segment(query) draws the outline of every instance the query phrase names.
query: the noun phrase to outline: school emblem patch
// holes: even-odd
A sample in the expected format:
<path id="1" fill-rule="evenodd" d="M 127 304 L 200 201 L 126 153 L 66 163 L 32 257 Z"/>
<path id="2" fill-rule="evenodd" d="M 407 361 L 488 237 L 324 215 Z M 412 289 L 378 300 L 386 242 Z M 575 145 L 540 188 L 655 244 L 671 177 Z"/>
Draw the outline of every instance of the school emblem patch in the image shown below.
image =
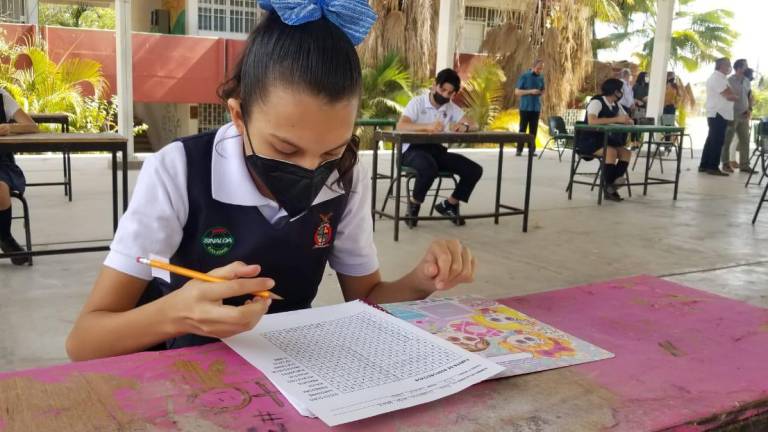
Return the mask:
<path id="1" fill-rule="evenodd" d="M 223 227 L 212 227 L 204 233 L 201 239 L 201 244 L 208 253 L 215 256 L 222 256 L 231 250 L 234 244 L 234 237 L 228 229 Z"/>
<path id="2" fill-rule="evenodd" d="M 315 231 L 313 238 L 314 242 L 314 248 L 323 248 L 327 247 L 331 244 L 333 237 L 333 229 L 330 222 L 333 214 L 329 213 L 330 214 L 320 214 L 321 223 Z"/>

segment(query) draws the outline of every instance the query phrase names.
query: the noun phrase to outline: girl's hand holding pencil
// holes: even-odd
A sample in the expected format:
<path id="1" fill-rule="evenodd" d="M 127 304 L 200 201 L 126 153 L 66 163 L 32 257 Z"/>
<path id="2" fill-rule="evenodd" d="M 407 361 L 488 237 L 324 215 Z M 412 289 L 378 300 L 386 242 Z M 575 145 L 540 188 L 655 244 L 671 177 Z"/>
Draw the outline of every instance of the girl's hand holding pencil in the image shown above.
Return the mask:
<path id="1" fill-rule="evenodd" d="M 252 329 L 267 311 L 273 299 L 282 299 L 269 291 L 275 284 L 273 279 L 256 277 L 261 271 L 260 265 L 247 265 L 241 262 L 235 262 L 207 273 L 201 273 L 153 260 L 139 259 L 140 262 L 193 278 L 186 284 L 159 300 L 167 303 L 176 328 L 182 333 L 191 333 L 209 337 L 224 338 Z M 241 306 L 225 305 L 222 300 L 248 294 L 254 295 L 253 299 L 247 301 Z"/>

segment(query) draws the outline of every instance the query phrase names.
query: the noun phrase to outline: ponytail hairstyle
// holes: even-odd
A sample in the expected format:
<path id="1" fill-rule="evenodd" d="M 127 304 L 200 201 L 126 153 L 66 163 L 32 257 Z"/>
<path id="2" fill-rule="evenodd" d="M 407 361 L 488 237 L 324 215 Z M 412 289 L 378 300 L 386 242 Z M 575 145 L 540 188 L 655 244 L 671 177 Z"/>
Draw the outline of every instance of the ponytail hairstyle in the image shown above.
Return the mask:
<path id="1" fill-rule="evenodd" d="M 293 10 L 275 10 L 268 0 L 260 0 L 260 6 L 268 12 L 250 34 L 245 48 L 230 77 L 218 88 L 218 95 L 225 103 L 231 98 L 239 100 L 245 119 L 253 106 L 266 102 L 271 88 L 282 86 L 320 97 L 331 104 L 362 96 L 362 74 L 360 61 L 353 42 L 362 40 L 377 17 L 371 10 L 367 16 L 368 0 L 325 0 L 320 7 L 311 0 L 307 1 L 308 6 L 301 9 L 302 15 Z M 359 138 L 353 134 L 338 163 L 339 178 L 337 186 L 351 185 L 353 171 L 358 159 Z M 365 15 L 349 24 L 352 12 Z M 325 10 L 335 6 L 342 13 Z M 360 27 L 368 24 L 367 29 Z"/>

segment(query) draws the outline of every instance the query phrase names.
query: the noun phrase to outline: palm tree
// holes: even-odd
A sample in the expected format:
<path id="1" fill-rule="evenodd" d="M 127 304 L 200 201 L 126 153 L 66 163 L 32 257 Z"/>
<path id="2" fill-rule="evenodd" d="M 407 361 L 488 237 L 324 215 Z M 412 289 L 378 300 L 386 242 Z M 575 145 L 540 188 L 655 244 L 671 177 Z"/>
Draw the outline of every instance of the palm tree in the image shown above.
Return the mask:
<path id="1" fill-rule="evenodd" d="M 732 11 L 721 9 L 717 9 L 697 14 L 681 10 L 677 12 L 674 19 L 690 23 L 688 28 L 673 31 L 671 41 L 670 62 L 674 66 L 681 66 L 689 72 L 699 69 L 702 63 L 713 63 L 717 58 L 730 56 L 732 46 L 738 36 L 738 32 L 730 28 L 730 21 L 734 15 Z M 650 25 L 638 31 L 637 35 L 645 40 L 642 51 L 634 54 L 639 61 L 641 68 L 649 68 L 653 48 L 655 29 L 655 16 L 652 16 Z M 681 7 L 688 4 L 693 0 L 681 0 Z"/>
<path id="2" fill-rule="evenodd" d="M 412 81 L 410 74 L 405 68 L 401 61 L 400 57 L 396 52 L 391 52 L 384 57 L 381 62 L 371 68 L 364 68 L 363 73 L 363 95 L 361 103 L 361 115 L 365 118 L 386 118 L 399 116 L 408 102 L 413 96 L 411 91 Z"/>
<path id="3" fill-rule="evenodd" d="M 0 69 L 0 86 L 8 91 L 26 112 L 39 113 L 65 112 L 71 114 L 71 128 L 76 131 L 81 130 L 99 131 L 97 126 L 84 128 L 86 124 L 96 123 L 100 126 L 106 119 L 94 122 L 93 116 L 106 110 L 97 107 L 107 84 L 102 71 L 101 64 L 93 60 L 78 58 L 65 59 L 57 63 L 50 59 L 43 43 L 35 43 L 30 40 L 23 46 L 0 45 L 0 55 L 4 55 L 7 61 Z M 29 67 L 17 69 L 14 66 L 20 57 L 26 57 Z M 85 93 L 90 92 L 90 96 Z"/>
<path id="4" fill-rule="evenodd" d="M 486 57 L 474 63 L 470 70 L 470 77 L 464 84 L 461 92 L 461 96 L 466 106 L 466 114 L 471 118 L 482 128 L 487 127 L 501 112 L 505 97 L 504 84 L 506 77 L 501 68 L 492 60 Z"/>
<path id="5" fill-rule="evenodd" d="M 694 13 L 684 9 L 695 0 L 680 0 L 674 19 L 679 24 L 675 27 L 682 28 L 672 32 L 670 62 L 673 67 L 680 66 L 689 71 L 695 71 L 703 63 L 710 63 L 719 57 L 728 56 L 738 33 L 730 28 L 730 20 L 734 17 L 730 10 L 718 9 L 700 13 Z M 634 54 L 640 63 L 641 70 L 648 68 L 653 47 L 656 21 L 656 8 L 651 0 L 632 0 L 632 4 L 622 9 L 622 25 L 614 22 L 617 32 L 602 38 L 596 38 L 593 42 L 596 49 L 614 48 L 621 43 L 629 40 L 638 39 L 643 40 L 642 51 Z M 596 3 L 620 1 L 618 0 L 585 0 Z M 631 23 L 640 22 L 640 28 L 630 30 Z"/>

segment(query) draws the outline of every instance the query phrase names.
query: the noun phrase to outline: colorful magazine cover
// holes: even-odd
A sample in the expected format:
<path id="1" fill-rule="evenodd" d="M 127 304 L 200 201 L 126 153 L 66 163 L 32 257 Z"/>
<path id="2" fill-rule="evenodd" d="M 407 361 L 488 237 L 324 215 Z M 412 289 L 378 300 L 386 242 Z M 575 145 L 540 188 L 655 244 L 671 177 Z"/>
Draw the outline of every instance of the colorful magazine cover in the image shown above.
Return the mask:
<path id="1" fill-rule="evenodd" d="M 495 301 L 476 296 L 437 298 L 416 301 L 380 305 L 389 313 L 443 338 L 467 350 L 483 356 L 506 368 L 497 378 L 547 370 L 583 363 L 612 358 L 613 354 L 596 346 L 561 331 Z"/>

